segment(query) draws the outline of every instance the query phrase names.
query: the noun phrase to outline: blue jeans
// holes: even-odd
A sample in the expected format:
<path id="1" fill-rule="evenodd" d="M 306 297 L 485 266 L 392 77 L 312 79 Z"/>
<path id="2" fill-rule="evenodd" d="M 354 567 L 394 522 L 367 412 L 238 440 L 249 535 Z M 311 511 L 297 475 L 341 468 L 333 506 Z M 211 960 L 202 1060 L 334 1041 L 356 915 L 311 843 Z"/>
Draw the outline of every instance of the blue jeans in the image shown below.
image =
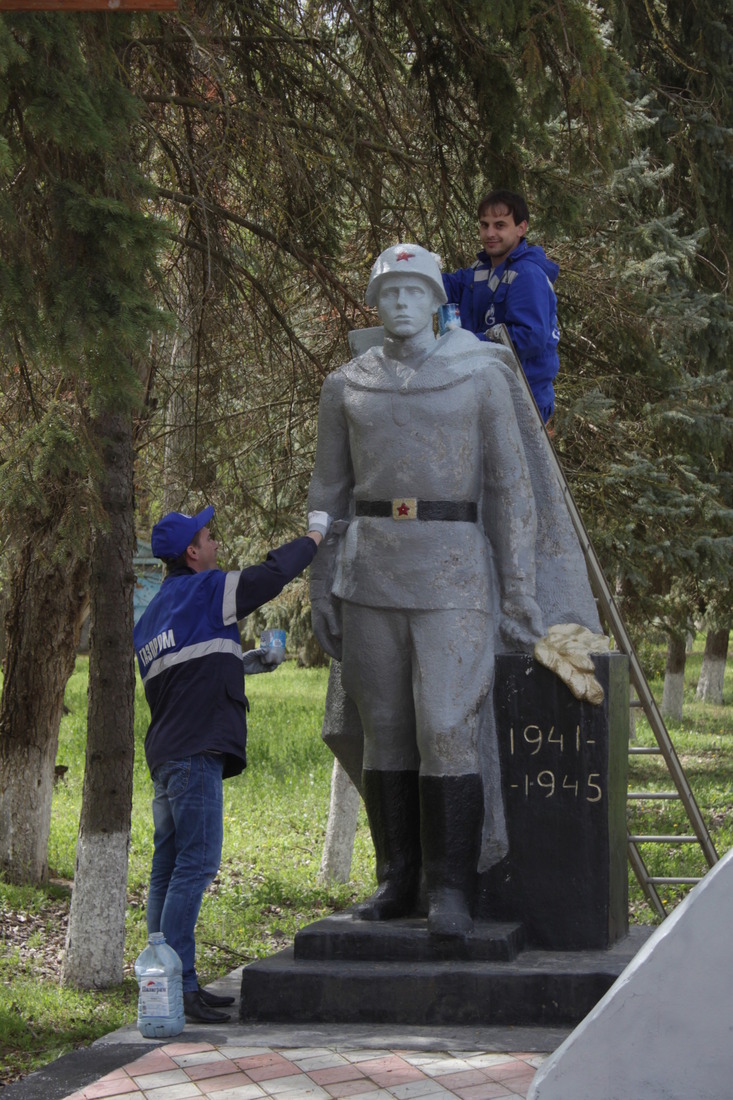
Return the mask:
<path id="1" fill-rule="evenodd" d="M 166 762 L 156 767 L 152 774 L 155 790 L 153 802 L 154 847 L 147 908 L 147 932 L 162 931 L 168 944 L 176 951 L 182 961 L 182 987 L 184 992 L 197 990 L 198 982 L 195 967 L 195 943 L 194 932 L 204 892 L 219 870 L 223 841 L 223 755 L 201 753 L 179 760 Z"/>

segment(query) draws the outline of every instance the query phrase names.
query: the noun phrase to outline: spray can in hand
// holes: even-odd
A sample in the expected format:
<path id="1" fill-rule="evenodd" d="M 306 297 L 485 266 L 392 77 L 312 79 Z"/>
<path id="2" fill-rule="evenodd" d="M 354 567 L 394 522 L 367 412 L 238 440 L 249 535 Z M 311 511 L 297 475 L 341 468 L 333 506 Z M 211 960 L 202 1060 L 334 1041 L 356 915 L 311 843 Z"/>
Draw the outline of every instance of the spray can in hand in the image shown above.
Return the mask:
<path id="1" fill-rule="evenodd" d="M 136 960 L 134 968 L 139 987 L 137 1025 L 143 1037 L 154 1038 L 172 1037 L 180 1033 L 185 1025 L 182 986 L 182 968 L 179 956 L 166 942 L 162 932 L 149 933 L 149 943 Z"/>

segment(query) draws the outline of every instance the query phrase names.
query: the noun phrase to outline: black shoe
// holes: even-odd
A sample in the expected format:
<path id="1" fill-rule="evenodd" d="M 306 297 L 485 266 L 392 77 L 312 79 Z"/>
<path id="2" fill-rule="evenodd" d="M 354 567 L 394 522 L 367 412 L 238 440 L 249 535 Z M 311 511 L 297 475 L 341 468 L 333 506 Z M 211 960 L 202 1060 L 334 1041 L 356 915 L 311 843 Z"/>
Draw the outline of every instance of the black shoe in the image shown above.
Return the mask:
<path id="1" fill-rule="evenodd" d="M 203 989 L 199 984 L 198 993 L 201 1000 L 207 1007 L 220 1008 L 234 1004 L 235 998 L 231 996 L 221 996 Z"/>
<path id="2" fill-rule="evenodd" d="M 203 1000 L 199 990 L 184 992 L 183 997 L 185 1015 L 187 1019 L 203 1023 L 224 1023 L 230 1019 L 230 1014 L 219 1011 L 207 1005 Z"/>

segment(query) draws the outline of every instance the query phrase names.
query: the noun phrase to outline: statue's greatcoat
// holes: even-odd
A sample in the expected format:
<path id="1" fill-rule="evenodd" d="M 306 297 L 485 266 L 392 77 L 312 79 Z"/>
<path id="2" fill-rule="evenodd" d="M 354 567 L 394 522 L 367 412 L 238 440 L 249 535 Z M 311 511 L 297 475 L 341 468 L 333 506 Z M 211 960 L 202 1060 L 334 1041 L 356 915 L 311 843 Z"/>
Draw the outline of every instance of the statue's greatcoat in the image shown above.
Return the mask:
<path id="1" fill-rule="evenodd" d="M 372 348 L 327 377 L 320 401 L 317 456 L 309 494 L 309 508 L 323 510 L 349 525 L 337 524 L 338 537 L 331 537 L 311 570 L 311 593 L 316 631 L 325 649 L 338 657 L 320 626 L 318 609 L 327 599 L 373 608 L 419 610 L 462 609 L 487 615 L 486 655 L 491 664 L 499 639 L 499 600 L 517 591 L 534 598 L 536 590 L 546 624 L 571 620 L 598 630 L 598 622 L 579 546 L 571 529 L 556 475 L 549 469 L 541 424 L 525 390 L 508 366 L 512 354 L 502 347 L 488 346 L 460 329 L 441 337 L 428 355 L 416 366 L 389 359 L 382 348 Z M 504 855 L 506 847 L 491 699 L 471 701 L 482 719 L 479 752 L 486 797 L 482 868 Z M 355 515 L 356 502 L 400 499 L 475 503 L 476 522 L 401 520 Z M 456 640 L 436 635 L 434 660 L 448 663 L 461 660 Z M 331 683 L 329 705 L 348 715 L 348 702 L 332 700 L 338 686 Z M 344 651 L 368 644 L 368 639 L 343 637 Z M 327 712 L 325 727 L 334 726 Z"/>
<path id="2" fill-rule="evenodd" d="M 334 516 L 351 520 L 338 554 L 332 592 L 338 597 L 366 606 L 423 609 L 467 608 L 492 611 L 498 576 L 504 586 L 534 593 L 534 499 L 507 381 L 501 372 L 490 370 L 493 359 L 472 336 L 463 355 L 452 354 L 453 338 L 437 340 L 435 350 L 417 369 L 387 358 L 380 348 L 369 351 L 326 378 L 322 391 L 317 454 L 309 500 Z M 353 516 L 353 502 L 400 499 L 476 503 L 478 522 L 399 520 Z"/>

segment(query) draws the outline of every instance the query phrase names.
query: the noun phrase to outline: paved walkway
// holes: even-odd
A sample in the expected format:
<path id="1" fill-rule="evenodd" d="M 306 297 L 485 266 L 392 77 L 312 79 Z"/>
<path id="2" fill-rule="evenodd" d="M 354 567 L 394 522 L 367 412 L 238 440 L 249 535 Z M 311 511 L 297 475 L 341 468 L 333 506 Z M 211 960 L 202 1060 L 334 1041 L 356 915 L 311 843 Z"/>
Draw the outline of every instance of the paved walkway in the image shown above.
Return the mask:
<path id="1" fill-rule="evenodd" d="M 340 1100 L 355 1096 L 363 1100 L 431 1100 L 438 1097 L 458 1097 L 462 1100 L 496 1100 L 526 1096 L 532 1079 L 545 1057 L 559 1046 L 571 1029 L 546 1028 L 396 1027 L 388 1025 L 280 1025 L 238 1023 L 237 1017 L 241 968 L 209 988 L 237 998 L 230 1023 L 213 1026 L 187 1024 L 180 1036 L 162 1041 L 144 1039 L 132 1024 L 68 1055 L 2 1090 L 2 1100 L 190 1100 L 203 1097 L 209 1100 Z"/>
<path id="2" fill-rule="evenodd" d="M 328 1100 L 358 1096 L 363 1100 L 432 1100 L 439 1097 L 459 1097 L 465 1100 L 524 1097 L 544 1055 L 485 1053 L 469 1051 L 423 1052 L 394 1050 L 315 1047 L 277 1049 L 244 1045 L 220 1047 L 206 1043 L 177 1042 L 158 1048 L 81 1089 L 69 1094 L 67 1100 L 182 1100 L 204 1097 L 208 1100 L 258 1100 L 269 1097 L 281 1100 Z"/>

